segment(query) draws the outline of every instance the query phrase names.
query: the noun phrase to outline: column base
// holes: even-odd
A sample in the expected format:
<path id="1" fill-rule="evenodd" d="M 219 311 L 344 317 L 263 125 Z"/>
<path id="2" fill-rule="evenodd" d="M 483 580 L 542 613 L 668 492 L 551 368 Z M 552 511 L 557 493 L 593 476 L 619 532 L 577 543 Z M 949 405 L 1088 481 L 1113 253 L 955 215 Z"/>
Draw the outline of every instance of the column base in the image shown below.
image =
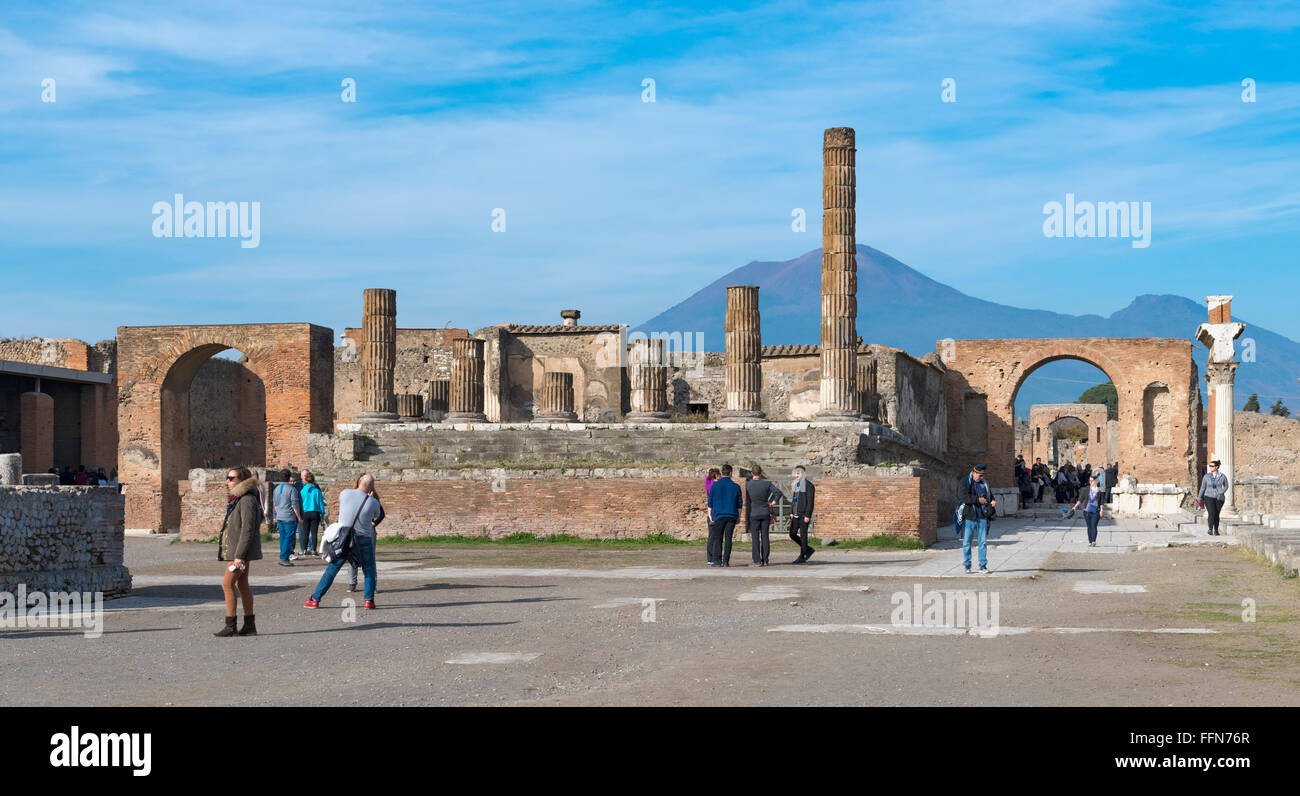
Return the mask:
<path id="1" fill-rule="evenodd" d="M 863 422 L 863 416 L 858 413 L 852 413 L 839 410 L 826 409 L 820 411 L 814 416 L 814 420 L 825 422 Z"/>
<path id="2" fill-rule="evenodd" d="M 578 419 L 576 413 L 561 413 L 557 414 L 541 414 L 535 415 L 531 422 L 536 423 L 576 423 Z"/>
<path id="3" fill-rule="evenodd" d="M 636 411 L 625 414 L 625 421 L 633 423 L 662 423 L 667 422 L 670 416 L 669 412 L 645 412 Z"/>
<path id="4" fill-rule="evenodd" d="M 720 422 L 739 422 L 758 421 L 765 418 L 765 412 L 754 410 L 732 410 L 722 412 L 719 417 Z"/>
<path id="5" fill-rule="evenodd" d="M 487 422 L 486 414 L 479 412 L 448 412 L 441 422 L 446 423 L 462 423 Z"/>
<path id="6" fill-rule="evenodd" d="M 353 417 L 353 422 L 361 424 L 371 424 L 394 423 L 398 422 L 400 418 L 395 412 L 362 412 Z"/>

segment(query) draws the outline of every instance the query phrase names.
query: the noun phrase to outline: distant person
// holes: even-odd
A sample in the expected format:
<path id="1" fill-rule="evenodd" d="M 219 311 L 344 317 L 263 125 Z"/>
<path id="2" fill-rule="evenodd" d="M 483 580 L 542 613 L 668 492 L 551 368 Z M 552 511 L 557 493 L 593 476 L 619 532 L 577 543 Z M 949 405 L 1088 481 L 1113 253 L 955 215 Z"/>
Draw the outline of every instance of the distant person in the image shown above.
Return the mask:
<path id="1" fill-rule="evenodd" d="M 294 547 L 298 529 L 303 520 L 301 495 L 291 480 L 292 475 L 288 469 L 283 469 L 280 473 L 282 480 L 272 491 L 272 504 L 280 538 L 280 555 L 279 565 L 284 566 L 293 566 L 292 559 Z"/>
<path id="2" fill-rule="evenodd" d="M 359 564 L 363 568 L 365 579 L 364 609 L 375 609 L 374 595 L 376 586 L 375 548 L 377 533 L 377 527 L 384 519 L 385 515 L 372 476 L 367 473 L 358 477 L 356 488 L 344 490 L 339 494 L 339 510 L 338 515 L 340 523 L 349 523 L 355 534 L 352 550 L 347 559 Z M 327 565 L 311 597 L 304 603 L 304 607 L 316 608 L 343 565 L 343 560 L 334 560 Z"/>
<path id="3" fill-rule="evenodd" d="M 768 566 L 770 547 L 770 525 L 775 504 L 781 497 L 780 491 L 764 477 L 761 467 L 756 464 L 752 468 L 752 476 L 745 487 L 749 503 L 748 530 L 751 536 L 752 558 L 753 563 L 761 567 Z"/>
<path id="4" fill-rule="evenodd" d="M 802 466 L 795 466 L 793 473 L 793 479 L 791 499 L 792 509 L 788 535 L 800 548 L 800 554 L 793 564 L 804 564 L 811 558 L 815 551 L 808 543 L 809 531 L 815 503 L 815 488 L 812 482 L 806 478 L 806 469 Z"/>
<path id="5" fill-rule="evenodd" d="M 709 537 L 707 545 L 708 566 L 729 567 L 733 533 L 743 504 L 740 486 L 731 477 L 734 468 L 729 464 L 724 464 L 721 469 L 719 479 L 713 482 L 709 488 L 707 500 L 709 525 Z"/>
<path id="6" fill-rule="evenodd" d="M 69 466 L 65 466 L 61 472 L 59 481 L 60 485 L 74 485 L 75 481 L 75 478 L 73 473 Z"/>
<path id="7" fill-rule="evenodd" d="M 89 476 L 84 465 L 79 465 L 77 470 L 73 477 L 73 481 L 74 485 L 83 486 L 88 485 L 89 481 Z"/>
<path id="8" fill-rule="evenodd" d="M 960 509 L 963 528 L 963 565 L 967 574 L 971 573 L 971 546 L 973 539 L 978 539 L 979 570 L 981 574 L 988 574 L 987 561 L 987 545 L 988 513 L 991 507 L 996 507 L 997 502 L 993 495 L 990 485 L 985 481 L 986 465 L 977 464 L 965 481 L 963 503 Z"/>
<path id="9" fill-rule="evenodd" d="M 1103 518 L 1104 492 L 1098 484 L 1098 476 L 1094 473 L 1090 478 L 1086 503 L 1084 510 L 1084 516 L 1087 527 L 1089 545 L 1095 548 L 1099 522 Z M 1082 494 L 1072 507 L 1071 511 L 1077 510 L 1084 501 Z"/>
<path id="10" fill-rule="evenodd" d="M 260 528 L 261 514 L 258 492 L 258 479 L 245 467 L 229 469 L 226 478 L 226 486 L 229 492 L 225 518 L 218 538 L 218 561 L 230 561 L 223 576 L 222 586 L 225 598 L 226 619 L 224 628 L 213 635 L 220 637 L 236 635 L 256 635 L 253 593 L 249 584 L 249 562 L 262 559 Z M 243 627 L 236 631 L 237 594 L 242 599 L 245 621 Z"/>
<path id="11" fill-rule="evenodd" d="M 315 556 L 318 532 L 322 518 L 325 514 L 325 506 L 322 492 L 317 484 L 313 472 L 304 469 L 301 473 L 302 485 L 300 493 L 303 521 L 300 533 L 301 556 Z"/>
<path id="12" fill-rule="evenodd" d="M 1117 462 L 1111 465 L 1106 471 L 1106 476 L 1105 489 L 1106 495 L 1105 500 L 1108 504 L 1112 501 L 1113 489 L 1118 484 L 1119 466 Z"/>
<path id="13" fill-rule="evenodd" d="M 705 481 L 706 501 L 706 520 L 709 516 L 708 511 L 708 498 L 712 485 L 722 477 L 721 472 L 719 468 L 710 468 L 707 473 Z M 706 539 L 712 539 L 712 519 L 707 519 L 707 532 Z M 706 541 L 706 555 L 710 564 L 713 563 L 712 553 Z"/>
<path id="14" fill-rule="evenodd" d="M 1209 463 L 1209 470 L 1202 478 L 1197 496 L 1198 504 L 1207 509 L 1208 531 L 1210 535 L 1220 535 L 1219 530 L 1220 514 L 1228 488 L 1228 481 L 1226 476 L 1220 472 L 1221 461 L 1214 460 Z"/>

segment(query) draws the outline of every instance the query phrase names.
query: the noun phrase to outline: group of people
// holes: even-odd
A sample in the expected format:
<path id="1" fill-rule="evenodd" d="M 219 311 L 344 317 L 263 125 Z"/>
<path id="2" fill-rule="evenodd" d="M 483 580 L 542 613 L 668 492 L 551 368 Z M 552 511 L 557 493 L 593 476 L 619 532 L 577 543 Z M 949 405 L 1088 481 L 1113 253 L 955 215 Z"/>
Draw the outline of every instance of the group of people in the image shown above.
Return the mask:
<path id="1" fill-rule="evenodd" d="M 316 548 L 320 524 L 327 515 L 323 494 L 310 471 L 301 471 L 296 479 L 288 469 L 281 471 L 281 482 L 264 491 L 257 477 L 248 467 L 227 470 L 225 481 L 228 492 L 226 514 L 218 536 L 218 561 L 228 562 L 222 581 L 226 612 L 225 627 L 213 634 L 219 637 L 257 635 L 253 595 L 249 583 L 249 562 L 262 559 L 261 526 L 266 516 L 273 516 L 280 535 L 280 565 L 292 566 L 292 559 L 320 555 Z M 351 530 L 353 542 L 346 556 L 330 560 L 304 607 L 316 608 L 345 562 L 351 566 L 349 592 L 355 592 L 358 568 L 364 573 L 364 609 L 375 609 L 374 597 L 377 584 L 375 554 L 377 527 L 384 519 L 384 512 L 372 475 L 361 474 L 354 487 L 339 492 L 339 526 Z M 237 628 L 237 609 L 242 601 L 245 623 Z M 301 547 L 295 550 L 295 540 L 301 540 Z"/>
<path id="2" fill-rule="evenodd" d="M 79 465 L 74 472 L 70 466 L 65 465 L 61 471 L 56 467 L 51 467 L 47 473 L 58 476 L 59 486 L 118 486 L 118 481 L 116 468 L 108 475 L 103 468 L 87 469 L 85 465 Z"/>
<path id="3" fill-rule="evenodd" d="M 760 465 L 753 465 L 742 486 L 732 479 L 733 469 L 729 463 L 708 471 L 705 481 L 708 526 L 707 565 L 713 567 L 729 567 L 734 530 L 746 502 L 749 506 L 747 530 L 751 538 L 752 564 L 762 567 L 769 566 L 770 548 L 770 528 L 779 503 L 787 499 L 781 489 L 766 478 Z M 815 500 L 815 487 L 807 477 L 805 467 L 798 466 L 793 469 L 790 500 L 792 507 L 787 532 L 792 541 L 799 545 L 800 553 L 792 564 L 805 564 L 815 552 L 808 540 Z"/>
<path id="4" fill-rule="evenodd" d="M 1051 491 L 1057 503 L 1065 504 L 1078 501 L 1085 490 L 1090 489 L 1094 475 L 1104 494 L 1104 502 L 1109 503 L 1111 499 L 1111 491 L 1118 477 L 1118 463 L 1107 467 L 1104 463 L 1095 468 L 1089 463 L 1080 469 L 1070 462 L 1058 468 L 1044 464 L 1041 458 L 1037 458 L 1032 466 L 1027 466 L 1023 455 L 1016 455 L 1014 477 L 1022 498 L 1022 503 L 1042 503 L 1045 494 Z"/>

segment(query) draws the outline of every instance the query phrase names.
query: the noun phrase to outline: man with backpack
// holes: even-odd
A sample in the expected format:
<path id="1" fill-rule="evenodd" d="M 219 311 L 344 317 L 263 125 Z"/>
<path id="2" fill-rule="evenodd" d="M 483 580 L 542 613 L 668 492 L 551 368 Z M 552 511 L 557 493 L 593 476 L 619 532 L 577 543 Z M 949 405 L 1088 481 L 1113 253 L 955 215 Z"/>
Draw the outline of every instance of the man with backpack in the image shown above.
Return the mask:
<path id="1" fill-rule="evenodd" d="M 977 536 L 980 574 L 989 574 L 987 563 L 987 533 L 990 516 L 994 513 L 997 502 L 993 495 L 990 485 L 985 481 L 986 465 L 978 463 L 966 478 L 963 501 L 958 510 L 962 520 L 963 562 L 966 574 L 971 573 L 971 540 Z"/>

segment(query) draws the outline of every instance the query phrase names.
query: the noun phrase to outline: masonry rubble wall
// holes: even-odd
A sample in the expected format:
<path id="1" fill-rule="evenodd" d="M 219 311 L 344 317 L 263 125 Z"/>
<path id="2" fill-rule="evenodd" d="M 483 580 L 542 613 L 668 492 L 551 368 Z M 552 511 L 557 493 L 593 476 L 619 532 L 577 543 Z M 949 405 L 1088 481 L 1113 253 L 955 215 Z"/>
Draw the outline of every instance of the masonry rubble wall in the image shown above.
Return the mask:
<path id="1" fill-rule="evenodd" d="M 131 575 L 124 563 L 124 500 L 115 487 L 64 487 L 0 486 L 0 591 L 14 593 L 19 584 L 25 584 L 28 591 L 102 592 L 106 598 L 125 596 L 131 590 Z"/>

